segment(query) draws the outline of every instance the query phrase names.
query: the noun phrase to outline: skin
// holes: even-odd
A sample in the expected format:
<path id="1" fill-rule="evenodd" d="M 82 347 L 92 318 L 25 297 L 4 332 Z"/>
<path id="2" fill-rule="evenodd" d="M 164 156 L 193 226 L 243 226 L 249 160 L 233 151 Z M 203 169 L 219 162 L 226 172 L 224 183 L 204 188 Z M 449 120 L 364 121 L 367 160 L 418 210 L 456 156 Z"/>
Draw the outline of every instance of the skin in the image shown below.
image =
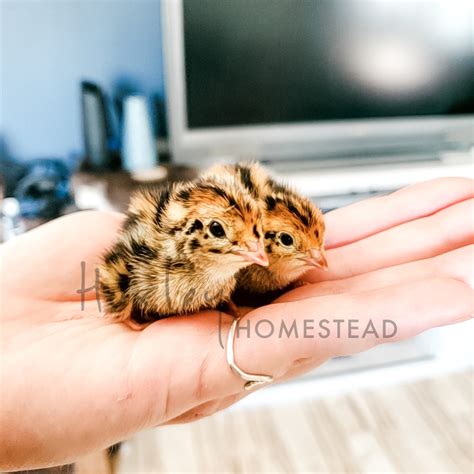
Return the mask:
<path id="1" fill-rule="evenodd" d="M 1 373 L 0 470 L 30 469 L 71 462 L 91 451 L 108 446 L 140 430 L 162 424 L 191 421 L 223 409 L 249 393 L 243 390 L 244 382 L 230 371 L 218 341 L 218 317 L 216 312 L 203 312 L 193 316 L 171 318 L 153 323 L 140 332 L 100 317 L 91 291 L 82 313 L 76 290 L 80 284 L 80 261 L 86 261 L 86 286 L 94 282 L 94 268 L 103 249 L 112 243 L 123 216 L 96 212 L 83 212 L 53 221 L 2 246 Z M 472 265 L 474 236 L 473 211 L 473 181 L 464 179 L 441 179 L 410 187 L 386 197 L 373 199 L 329 213 L 326 220 L 329 273 L 315 270 L 305 275 L 310 284 L 283 295 L 277 303 L 255 309 L 244 317 L 253 325 L 262 319 L 283 320 L 290 326 L 294 319 L 301 325 L 303 317 L 358 318 L 361 323 L 382 317 L 394 320 L 399 328 L 395 339 L 406 339 L 430 328 L 465 321 L 474 313 L 474 301 Z M 363 339 L 349 339 L 344 333 L 337 339 L 334 333 L 328 339 L 260 338 L 251 330 L 251 338 L 240 338 L 236 344 L 236 361 L 247 372 L 272 374 L 277 380 L 289 378 L 318 366 L 330 357 L 363 351 L 386 341 L 369 336 Z M 224 316 L 222 324 L 225 337 L 232 319 Z"/>

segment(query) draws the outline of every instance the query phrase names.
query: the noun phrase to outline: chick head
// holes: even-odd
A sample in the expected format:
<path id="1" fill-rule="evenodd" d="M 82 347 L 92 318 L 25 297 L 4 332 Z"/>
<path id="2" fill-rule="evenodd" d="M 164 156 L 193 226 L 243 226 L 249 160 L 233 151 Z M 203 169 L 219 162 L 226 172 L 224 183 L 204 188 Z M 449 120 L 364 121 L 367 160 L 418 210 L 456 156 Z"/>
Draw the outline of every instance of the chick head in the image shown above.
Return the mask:
<path id="1" fill-rule="evenodd" d="M 230 181 L 225 183 L 214 181 L 208 178 L 179 186 L 173 192 L 174 199 L 170 199 L 166 212 L 170 230 L 176 233 L 177 249 L 190 260 L 216 266 L 222 271 L 226 269 L 234 272 L 253 263 L 264 266 L 268 266 L 268 259 L 265 253 L 263 243 L 262 215 L 257 202 L 244 193 L 238 184 Z"/>
<path id="2" fill-rule="evenodd" d="M 273 193 L 265 197 L 263 224 L 264 230 L 265 248 L 269 257 L 271 270 L 281 275 L 286 275 L 289 281 L 292 281 L 300 276 L 306 271 L 312 267 L 327 269 L 327 263 L 324 248 L 324 240 L 325 226 L 322 212 L 309 199 L 290 193 L 286 189 L 284 193 Z"/>

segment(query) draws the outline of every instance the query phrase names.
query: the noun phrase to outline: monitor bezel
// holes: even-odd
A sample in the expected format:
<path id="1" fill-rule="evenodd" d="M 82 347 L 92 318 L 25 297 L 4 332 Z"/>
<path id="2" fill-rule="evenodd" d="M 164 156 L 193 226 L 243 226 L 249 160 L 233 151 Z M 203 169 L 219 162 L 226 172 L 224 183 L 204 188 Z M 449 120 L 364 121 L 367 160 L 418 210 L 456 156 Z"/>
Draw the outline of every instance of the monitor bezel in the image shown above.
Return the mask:
<path id="1" fill-rule="evenodd" d="M 357 150 L 361 153 L 403 141 L 421 146 L 431 143 L 441 147 L 441 143 L 458 144 L 460 148 L 467 148 L 473 144 L 473 126 L 474 115 L 444 116 L 393 117 L 357 120 L 321 121 L 308 123 L 270 124 L 190 129 L 187 124 L 183 8 L 183 0 L 163 0 L 161 13 L 163 38 L 165 91 L 170 151 L 175 162 L 185 164 L 206 164 L 217 159 L 227 159 L 232 160 L 239 157 L 273 160 L 293 158 L 303 158 L 312 155 L 314 150 L 324 153 L 344 153 L 348 150 Z"/>

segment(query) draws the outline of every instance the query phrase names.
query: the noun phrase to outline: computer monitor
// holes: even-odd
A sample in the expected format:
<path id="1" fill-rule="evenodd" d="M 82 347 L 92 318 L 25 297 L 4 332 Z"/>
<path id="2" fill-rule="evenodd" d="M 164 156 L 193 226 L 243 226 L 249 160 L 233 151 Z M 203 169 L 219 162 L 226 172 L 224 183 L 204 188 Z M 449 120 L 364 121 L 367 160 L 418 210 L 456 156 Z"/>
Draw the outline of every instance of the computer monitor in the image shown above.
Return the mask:
<path id="1" fill-rule="evenodd" d="M 203 166 L 216 159 L 256 158 L 263 160 L 336 160 L 340 158 L 382 160 L 386 157 L 435 158 L 442 151 L 469 148 L 473 139 L 474 101 L 473 13 L 470 0 L 448 0 L 164 0 L 163 5 L 163 20 L 167 109 L 172 154 L 176 162 Z"/>

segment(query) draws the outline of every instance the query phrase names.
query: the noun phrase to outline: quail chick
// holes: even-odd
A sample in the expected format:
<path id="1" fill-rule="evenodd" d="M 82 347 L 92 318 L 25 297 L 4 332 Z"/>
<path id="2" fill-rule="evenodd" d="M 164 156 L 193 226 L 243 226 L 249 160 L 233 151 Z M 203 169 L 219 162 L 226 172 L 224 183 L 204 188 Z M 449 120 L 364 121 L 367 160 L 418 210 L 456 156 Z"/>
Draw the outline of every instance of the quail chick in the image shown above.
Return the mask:
<path id="1" fill-rule="evenodd" d="M 281 290 L 297 280 L 309 269 L 313 267 L 328 269 L 324 249 L 324 238 L 325 226 L 322 212 L 308 199 L 300 195 L 287 186 L 276 182 L 258 163 L 243 163 L 234 165 L 217 165 L 209 169 L 204 176 L 225 182 L 238 179 L 249 195 L 257 201 L 262 211 L 265 249 L 269 259 L 269 266 L 265 268 L 254 265 L 242 269 L 238 274 L 236 292 L 233 298 L 236 303 L 254 306 L 269 301 L 278 295 L 277 290 Z M 263 299 L 257 295 L 264 294 L 270 297 Z"/>
<path id="2" fill-rule="evenodd" d="M 243 192 L 239 181 L 230 179 L 222 183 L 209 178 L 179 184 L 161 189 L 140 191 L 132 197 L 126 220 L 115 245 L 105 254 L 101 268 L 101 290 L 106 303 L 107 311 L 120 320 L 128 320 L 140 324 L 177 314 L 189 313 L 204 309 L 212 309 L 229 302 L 236 283 L 236 273 L 252 264 L 265 266 L 269 264 L 264 249 L 260 210 L 256 202 Z"/>

